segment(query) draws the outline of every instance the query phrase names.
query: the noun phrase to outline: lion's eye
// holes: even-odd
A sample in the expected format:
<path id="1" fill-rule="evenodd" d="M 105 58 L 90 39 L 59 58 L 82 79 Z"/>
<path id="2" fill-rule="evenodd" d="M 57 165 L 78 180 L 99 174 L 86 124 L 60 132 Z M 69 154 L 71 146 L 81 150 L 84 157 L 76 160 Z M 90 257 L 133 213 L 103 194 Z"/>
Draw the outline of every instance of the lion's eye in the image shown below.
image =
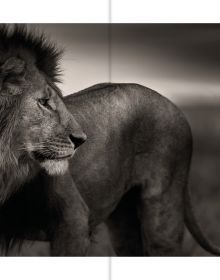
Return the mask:
<path id="1" fill-rule="evenodd" d="M 49 109 L 50 109 L 49 100 L 49 98 L 41 98 L 39 99 L 38 100 L 38 101 L 40 104 L 41 105 Z"/>

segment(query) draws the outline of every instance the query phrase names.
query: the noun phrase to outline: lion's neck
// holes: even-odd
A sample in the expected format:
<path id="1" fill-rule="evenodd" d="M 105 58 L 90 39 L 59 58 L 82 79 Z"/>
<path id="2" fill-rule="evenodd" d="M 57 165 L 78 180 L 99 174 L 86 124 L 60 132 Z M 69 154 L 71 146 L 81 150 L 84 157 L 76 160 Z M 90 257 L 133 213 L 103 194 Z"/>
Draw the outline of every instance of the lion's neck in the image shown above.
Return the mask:
<path id="1" fill-rule="evenodd" d="M 27 164 L 23 164 L 19 166 L 17 165 L 8 165 L 3 168 L 0 167 L 0 205 L 1 205 L 12 195 L 27 181 L 31 178 L 30 169 L 29 165 Z"/>

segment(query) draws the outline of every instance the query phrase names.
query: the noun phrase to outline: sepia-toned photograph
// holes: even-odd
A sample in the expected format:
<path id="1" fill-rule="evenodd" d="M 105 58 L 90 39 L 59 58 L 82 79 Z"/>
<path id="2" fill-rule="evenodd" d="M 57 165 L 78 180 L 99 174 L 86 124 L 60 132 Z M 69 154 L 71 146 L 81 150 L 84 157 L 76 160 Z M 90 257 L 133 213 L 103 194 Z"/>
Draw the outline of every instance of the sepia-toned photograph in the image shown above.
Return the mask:
<path id="1" fill-rule="evenodd" d="M 201 256 L 220 256 L 220 251 L 220 192 L 219 183 L 220 161 L 220 52 L 220 24 L 0 24 L 0 256 L 7 256 Z"/>

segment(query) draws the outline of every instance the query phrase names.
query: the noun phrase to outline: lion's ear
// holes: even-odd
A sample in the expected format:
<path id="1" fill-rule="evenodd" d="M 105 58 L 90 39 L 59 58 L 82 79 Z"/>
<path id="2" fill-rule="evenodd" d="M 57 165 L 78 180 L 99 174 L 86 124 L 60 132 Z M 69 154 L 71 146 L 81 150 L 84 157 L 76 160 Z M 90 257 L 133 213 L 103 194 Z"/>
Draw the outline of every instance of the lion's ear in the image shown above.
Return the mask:
<path id="1" fill-rule="evenodd" d="M 21 94 L 21 85 L 20 85 L 24 75 L 25 71 L 25 63 L 22 59 L 15 57 L 11 57 L 5 61 L 3 65 L 0 66 L 0 70 L 1 90 L 1 94 L 8 95 L 16 95 Z"/>
<path id="2" fill-rule="evenodd" d="M 10 74 L 13 75 L 19 75 L 23 73 L 25 68 L 25 63 L 22 59 L 15 57 L 10 57 L 10 58 L 6 60 L 2 66 L 0 68 L 1 73 L 4 75 Z"/>

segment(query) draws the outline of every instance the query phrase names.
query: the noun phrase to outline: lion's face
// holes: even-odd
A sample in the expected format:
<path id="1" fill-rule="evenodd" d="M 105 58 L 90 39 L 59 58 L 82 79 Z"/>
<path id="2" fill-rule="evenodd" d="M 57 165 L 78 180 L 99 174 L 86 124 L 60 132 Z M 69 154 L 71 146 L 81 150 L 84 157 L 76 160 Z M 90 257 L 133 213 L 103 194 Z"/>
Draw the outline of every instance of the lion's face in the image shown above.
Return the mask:
<path id="1" fill-rule="evenodd" d="M 12 138 L 11 147 L 16 158 L 21 161 L 29 161 L 37 163 L 41 167 L 45 169 L 49 174 L 54 175 L 63 174 L 67 169 L 68 165 L 68 161 L 74 154 L 76 148 L 85 141 L 86 137 L 79 125 L 67 109 L 62 99 L 59 89 L 41 73 L 37 69 L 32 63 L 25 68 L 25 75 L 22 71 L 22 76 L 19 81 L 15 82 L 15 78 L 7 80 L 5 94 L 7 95 L 11 90 L 11 96 L 6 98 L 15 98 L 17 105 L 17 114 Z M 19 62 L 17 59 L 17 63 L 13 62 L 18 67 Z"/>
<path id="2" fill-rule="evenodd" d="M 25 96 L 22 101 L 18 136 L 21 147 L 23 146 L 25 150 L 31 158 L 39 163 L 49 174 L 57 174 L 65 172 L 68 166 L 68 161 L 73 155 L 77 147 L 85 141 L 85 135 L 79 126 L 67 109 L 63 102 L 61 97 L 57 91 L 45 82 L 42 84 L 42 88 L 32 93 Z"/>

